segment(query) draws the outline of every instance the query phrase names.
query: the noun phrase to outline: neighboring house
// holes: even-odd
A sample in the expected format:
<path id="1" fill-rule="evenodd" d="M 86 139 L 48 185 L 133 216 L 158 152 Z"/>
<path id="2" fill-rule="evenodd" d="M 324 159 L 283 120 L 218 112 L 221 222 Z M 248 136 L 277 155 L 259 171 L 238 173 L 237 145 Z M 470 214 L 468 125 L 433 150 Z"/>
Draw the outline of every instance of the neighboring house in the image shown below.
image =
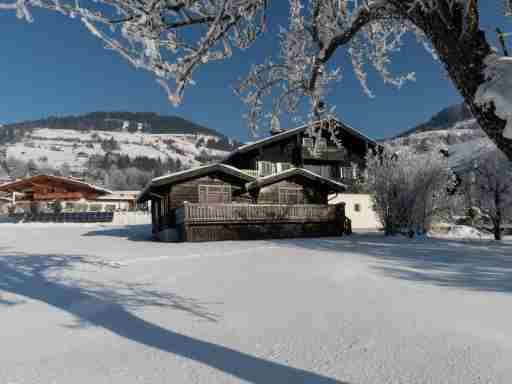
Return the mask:
<path id="1" fill-rule="evenodd" d="M 327 119 L 316 123 L 316 131 L 321 128 L 321 135 L 317 138 L 309 136 L 308 126 L 281 131 L 258 141 L 240 147 L 229 155 L 224 162 L 239 169 L 255 177 L 262 177 L 275 174 L 292 167 L 303 168 L 322 176 L 342 183 L 348 187 L 346 193 L 330 196 L 329 200 L 330 204 L 337 204 L 342 202 L 346 203 L 346 215 L 352 222 L 352 229 L 379 229 L 381 225 L 374 210 L 370 195 L 359 193 L 360 183 L 364 176 L 366 167 L 365 158 L 367 151 L 377 149 L 379 145 L 375 141 L 359 131 L 334 119 Z"/>
<path id="2" fill-rule="evenodd" d="M 247 239 L 336 235 L 348 230 L 342 204 L 328 206 L 328 194 L 344 192 L 347 187 L 341 183 L 304 169 L 291 168 L 260 179 L 230 165 L 218 163 L 179 172 L 154 179 L 139 195 L 138 204 L 150 201 L 153 227 L 153 236 L 157 239 L 165 241 L 191 241 Z"/>
<path id="3" fill-rule="evenodd" d="M 343 202 L 345 205 L 345 212 L 347 217 L 350 218 L 353 230 L 373 230 L 380 229 L 382 226 L 377 215 L 377 213 L 373 208 L 374 203 L 373 203 L 371 195 L 364 193 L 344 193 L 337 195 L 331 195 L 329 198 L 329 204 L 338 204 Z"/>
<path id="4" fill-rule="evenodd" d="M 39 204 L 39 208 L 43 210 L 47 209 L 50 210 L 53 203 L 59 200 L 63 205 L 64 211 L 95 211 L 99 212 L 104 211 L 127 210 L 132 209 L 135 205 L 136 193 L 132 191 L 122 192 L 115 192 L 90 184 L 74 178 L 49 175 L 39 175 L 27 178 L 0 185 L 0 192 L 8 193 L 12 196 L 18 210 L 29 211 L 32 203 L 35 202 Z"/>
<path id="5" fill-rule="evenodd" d="M 138 195 L 140 191 L 113 191 L 109 194 L 103 195 L 96 198 L 95 202 L 98 204 L 102 204 L 102 210 L 129 211 L 133 210 L 137 208 L 136 201 Z"/>

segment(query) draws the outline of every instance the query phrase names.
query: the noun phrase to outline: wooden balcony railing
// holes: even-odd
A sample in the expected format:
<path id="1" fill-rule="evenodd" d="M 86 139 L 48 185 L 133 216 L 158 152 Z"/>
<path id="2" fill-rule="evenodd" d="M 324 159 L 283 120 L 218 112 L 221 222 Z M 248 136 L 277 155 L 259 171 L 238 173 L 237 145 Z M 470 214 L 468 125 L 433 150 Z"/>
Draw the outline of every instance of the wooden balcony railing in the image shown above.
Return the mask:
<path id="1" fill-rule="evenodd" d="M 311 222 L 327 222 L 336 220 L 336 206 L 320 205 L 297 205 L 229 204 L 197 204 L 185 203 L 183 207 L 176 210 L 176 224 L 223 223 L 279 223 L 288 222 L 292 223 Z"/>

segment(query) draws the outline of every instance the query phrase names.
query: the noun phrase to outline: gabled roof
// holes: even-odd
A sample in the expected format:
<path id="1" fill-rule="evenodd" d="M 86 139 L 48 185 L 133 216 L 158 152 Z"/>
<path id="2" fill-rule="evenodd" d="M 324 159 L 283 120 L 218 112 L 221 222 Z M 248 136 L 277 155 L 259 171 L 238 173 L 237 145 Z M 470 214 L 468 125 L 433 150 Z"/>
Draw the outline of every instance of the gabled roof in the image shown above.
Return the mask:
<path id="1" fill-rule="evenodd" d="M 138 203 L 148 200 L 152 189 L 166 185 L 171 185 L 206 176 L 213 174 L 224 174 L 239 180 L 241 184 L 253 181 L 255 178 L 244 172 L 234 167 L 220 163 L 213 164 L 190 169 L 155 178 L 147 185 L 137 198 Z"/>
<path id="2" fill-rule="evenodd" d="M 316 183 L 319 185 L 324 185 L 334 192 L 344 192 L 348 189 L 346 185 L 327 178 L 305 169 L 301 168 L 292 168 L 276 174 L 259 178 L 251 182 L 247 183 L 245 187 L 249 191 L 256 188 L 261 188 L 292 178 L 302 178 Z"/>
<path id="3" fill-rule="evenodd" d="M 0 185 L 0 192 L 18 192 L 24 189 L 30 188 L 36 184 L 47 181 L 52 181 L 60 183 L 69 185 L 81 190 L 93 191 L 99 194 L 109 194 L 112 192 L 110 190 L 103 188 L 72 178 L 50 175 L 37 175 L 24 179 L 18 180 Z"/>
<path id="4" fill-rule="evenodd" d="M 235 155 L 245 153 L 250 151 L 285 139 L 305 131 L 312 125 L 308 124 L 303 126 L 291 129 L 285 130 L 281 133 L 276 134 L 242 146 L 233 151 L 225 160 L 228 160 Z M 316 124 L 322 124 L 326 122 L 334 122 L 343 130 L 367 142 L 373 146 L 378 146 L 377 142 L 358 130 L 350 126 L 335 119 L 331 118 L 332 119 L 326 119 L 313 123 Z"/>

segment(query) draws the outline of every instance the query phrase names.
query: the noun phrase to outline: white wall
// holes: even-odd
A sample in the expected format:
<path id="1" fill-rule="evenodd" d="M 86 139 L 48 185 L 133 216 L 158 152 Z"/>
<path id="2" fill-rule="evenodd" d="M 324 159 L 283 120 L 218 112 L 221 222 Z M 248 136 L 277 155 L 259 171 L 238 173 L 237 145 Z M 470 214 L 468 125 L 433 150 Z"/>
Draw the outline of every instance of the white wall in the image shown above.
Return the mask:
<path id="1" fill-rule="evenodd" d="M 148 212 L 142 211 L 134 211 L 132 212 L 115 212 L 112 224 L 115 225 L 134 225 L 151 224 L 151 216 Z"/>
<path id="2" fill-rule="evenodd" d="M 382 226 L 375 211 L 373 210 L 372 205 L 373 205 L 371 197 L 369 194 L 340 194 L 329 196 L 329 204 L 336 204 L 341 202 L 345 202 L 345 208 L 346 216 L 352 221 L 352 230 L 374 230 L 382 228 Z M 359 211 L 356 211 L 356 204 L 359 204 Z"/>

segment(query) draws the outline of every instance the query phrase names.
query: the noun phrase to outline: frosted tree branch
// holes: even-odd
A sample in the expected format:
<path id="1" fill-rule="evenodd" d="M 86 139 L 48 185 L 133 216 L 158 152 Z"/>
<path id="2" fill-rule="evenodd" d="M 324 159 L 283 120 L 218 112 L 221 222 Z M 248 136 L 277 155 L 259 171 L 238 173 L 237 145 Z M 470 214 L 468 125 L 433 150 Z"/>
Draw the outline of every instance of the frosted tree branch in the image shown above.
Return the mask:
<path id="1" fill-rule="evenodd" d="M 414 73 L 394 74 L 392 70 L 393 57 L 402 49 L 403 36 L 412 32 L 424 47 L 445 66 L 449 76 L 483 128 L 504 152 L 512 159 L 512 116 L 501 107 L 512 103 L 509 93 L 491 87 L 494 77 L 486 72 L 492 50 L 479 26 L 479 0 L 288 0 L 289 14 L 288 23 L 279 33 L 281 47 L 278 53 L 255 64 L 246 79 L 239 84 L 237 91 L 249 107 L 249 122 L 253 130 L 286 112 L 298 117 L 309 112 L 308 119 L 316 120 L 334 113 L 329 104 L 330 91 L 348 69 L 353 70 L 367 95 L 374 96 L 367 80 L 370 69 L 379 74 L 385 83 L 398 87 L 415 78 Z M 266 29 L 267 13 L 271 11 L 269 0 L 0 0 L 0 11 L 15 12 L 20 19 L 32 22 L 31 9 L 44 8 L 80 20 L 89 32 L 136 67 L 152 72 L 168 94 L 170 101 L 176 105 L 181 102 L 187 86 L 194 84 L 193 75 L 198 68 L 210 62 L 228 59 L 234 48 L 247 49 Z M 341 53 L 347 56 L 351 68 L 345 68 Z M 499 61 L 508 68 L 509 62 Z"/>
<path id="2" fill-rule="evenodd" d="M 167 92 L 171 102 L 176 105 L 181 102 L 186 86 L 193 83 L 192 75 L 198 67 L 212 61 L 223 60 L 231 56 L 232 47 L 247 48 L 264 31 L 267 0 L 100 0 L 79 2 L 79 0 L 19 0 L 14 3 L 0 1 L 0 10 L 15 11 L 19 18 L 32 22 L 31 8 L 43 8 L 58 12 L 81 21 L 89 32 L 101 40 L 108 49 L 115 51 L 136 67 L 151 71 Z"/>

